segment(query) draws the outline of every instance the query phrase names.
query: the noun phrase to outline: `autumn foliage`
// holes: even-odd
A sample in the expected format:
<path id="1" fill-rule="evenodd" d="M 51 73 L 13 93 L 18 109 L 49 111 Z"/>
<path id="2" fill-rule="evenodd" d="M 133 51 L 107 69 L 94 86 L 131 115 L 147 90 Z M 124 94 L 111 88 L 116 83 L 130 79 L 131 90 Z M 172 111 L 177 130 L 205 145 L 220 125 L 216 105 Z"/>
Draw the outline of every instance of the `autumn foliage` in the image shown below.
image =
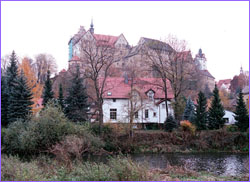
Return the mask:
<path id="1" fill-rule="evenodd" d="M 180 125 L 182 130 L 185 131 L 189 132 L 193 134 L 195 134 L 196 128 L 191 122 L 187 120 L 182 120 L 184 121 L 180 121 Z"/>

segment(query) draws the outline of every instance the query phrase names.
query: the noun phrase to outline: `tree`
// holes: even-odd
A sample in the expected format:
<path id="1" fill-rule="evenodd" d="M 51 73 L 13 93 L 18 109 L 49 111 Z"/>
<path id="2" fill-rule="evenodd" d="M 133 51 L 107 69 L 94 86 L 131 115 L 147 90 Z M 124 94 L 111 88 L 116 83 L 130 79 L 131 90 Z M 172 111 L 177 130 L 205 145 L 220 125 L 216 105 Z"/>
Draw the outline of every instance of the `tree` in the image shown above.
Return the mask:
<path id="1" fill-rule="evenodd" d="M 76 71 L 72 80 L 72 84 L 68 92 L 68 96 L 66 99 L 66 107 L 65 109 L 66 115 L 71 121 L 76 122 L 84 122 L 88 121 L 88 113 L 89 109 L 88 98 L 86 91 L 86 87 L 83 84 L 83 78 L 80 77 L 80 73 L 79 66 L 77 66 Z"/>
<path id="2" fill-rule="evenodd" d="M 46 76 L 49 69 L 51 73 L 52 74 L 56 73 L 57 69 L 57 65 L 55 59 L 52 55 L 46 54 L 38 54 L 35 59 L 34 68 L 37 75 L 37 79 L 38 83 L 44 84 L 46 80 Z"/>
<path id="3" fill-rule="evenodd" d="M 187 99 L 187 101 L 186 105 L 183 115 L 183 120 L 189 120 L 191 122 L 195 121 L 194 120 L 194 104 L 190 97 Z"/>
<path id="4" fill-rule="evenodd" d="M 237 100 L 237 104 L 236 109 L 234 113 L 235 113 L 235 114 L 234 118 L 235 116 L 236 123 L 235 123 L 242 132 L 246 131 L 249 127 L 249 118 L 247 109 L 245 103 L 243 99 L 243 94 L 241 90 L 240 89 L 239 95 Z"/>
<path id="5" fill-rule="evenodd" d="M 174 96 L 174 100 L 177 101 L 180 96 L 184 95 L 184 91 L 190 87 L 187 81 L 194 77 L 197 72 L 193 70 L 195 70 L 195 65 L 193 64 L 192 57 L 190 51 L 186 51 L 186 47 L 187 43 L 183 40 L 179 40 L 173 36 L 169 36 L 166 42 L 155 40 L 149 39 L 145 44 L 142 49 L 144 54 L 145 52 L 148 59 L 148 64 L 150 68 L 151 66 L 152 71 L 157 73 L 157 77 L 161 78 L 163 82 L 162 88 L 165 94 L 165 98 L 167 98 L 167 91 L 171 88 L 167 88 L 167 79 L 171 84 Z M 168 118 L 168 109 L 166 106 L 166 113 Z M 165 103 L 167 106 L 167 99 Z M 175 116 L 176 119 L 176 113 Z M 173 107 L 176 108 L 178 107 Z"/>
<path id="6" fill-rule="evenodd" d="M 100 132 L 103 124 L 103 98 L 105 91 L 106 85 L 106 81 L 109 76 L 112 76 L 111 68 L 116 62 L 120 61 L 120 57 L 116 59 L 115 54 L 116 50 L 114 46 L 104 43 L 110 41 L 108 37 L 104 42 L 100 41 L 96 41 L 93 37 L 93 39 L 82 39 L 79 43 L 80 60 L 84 66 L 80 67 L 83 71 L 84 78 L 88 85 L 88 96 L 92 101 L 96 107 L 96 109 L 93 114 L 97 114 L 97 116 L 99 123 Z"/>
<path id="7" fill-rule="evenodd" d="M 174 109 L 175 120 L 180 121 L 182 118 L 186 105 L 187 99 L 183 96 L 181 96 L 176 99 L 178 100 L 174 100 L 172 103 L 172 106 Z"/>
<path id="8" fill-rule="evenodd" d="M 31 100 L 32 100 L 32 95 L 31 90 L 28 86 L 27 81 L 22 71 L 20 75 L 17 80 L 17 81 L 13 87 L 11 88 L 9 96 L 8 114 L 8 118 L 9 122 L 13 122 L 17 120 L 18 119 L 23 119 L 25 120 L 29 114 L 31 114 L 32 107 L 31 107 L 33 103 Z"/>
<path id="9" fill-rule="evenodd" d="M 208 125 L 209 129 L 218 129 L 224 126 L 225 120 L 224 121 L 223 117 L 225 114 L 225 112 L 220 100 L 219 93 L 217 86 L 215 84 L 215 87 L 213 91 L 213 97 L 211 105 L 208 112 L 209 114 L 208 120 L 209 118 Z"/>
<path id="10" fill-rule="evenodd" d="M 8 95 L 9 95 L 6 81 L 6 77 L 2 75 L 1 76 L 1 125 L 3 126 L 7 126 L 8 122 Z"/>
<path id="11" fill-rule="evenodd" d="M 165 123 L 164 121 L 165 131 L 173 132 L 172 131 L 173 129 L 177 127 L 177 123 L 171 114 L 168 118 L 167 117 Z"/>
<path id="12" fill-rule="evenodd" d="M 59 87 L 59 91 L 58 102 L 62 109 L 64 109 L 64 100 L 63 91 L 62 84 L 60 84 Z"/>
<path id="13" fill-rule="evenodd" d="M 23 57 L 21 64 L 19 65 L 19 69 L 22 70 L 27 80 L 27 83 L 33 94 L 33 97 L 36 98 L 40 98 L 42 96 L 43 86 L 42 84 L 38 83 L 38 80 L 35 73 L 34 69 L 32 67 L 31 63 L 31 59 L 30 59 L 26 57 L 24 59 Z"/>
<path id="14" fill-rule="evenodd" d="M 207 100 L 203 92 L 200 91 L 198 95 L 197 103 L 195 113 L 194 112 L 195 117 L 194 122 L 196 126 L 197 130 L 206 130 L 207 128 L 207 121 L 208 117 L 207 108 Z"/>
<path id="15" fill-rule="evenodd" d="M 47 78 L 44 85 L 42 99 L 43 97 L 43 106 L 45 106 L 49 100 L 53 99 L 54 95 L 54 94 L 52 90 L 52 83 L 50 77 L 50 70 L 48 70 L 47 73 Z"/>
<path id="16" fill-rule="evenodd" d="M 2 97 L 1 100 L 3 102 L 1 105 L 1 111 L 4 112 L 0 115 L 3 116 L 4 121 L 2 122 L 5 126 L 6 125 L 9 123 L 9 104 L 11 100 L 9 99 L 11 98 L 10 95 L 11 91 L 15 89 L 14 88 L 17 82 L 18 76 L 18 72 L 17 59 L 14 50 L 10 56 L 10 62 L 7 68 L 5 73 L 2 75 L 6 75 L 5 76 L 0 78 L 4 79 L 1 81 L 1 85 L 3 86 L 1 89 L 2 92 L 1 97 Z"/>

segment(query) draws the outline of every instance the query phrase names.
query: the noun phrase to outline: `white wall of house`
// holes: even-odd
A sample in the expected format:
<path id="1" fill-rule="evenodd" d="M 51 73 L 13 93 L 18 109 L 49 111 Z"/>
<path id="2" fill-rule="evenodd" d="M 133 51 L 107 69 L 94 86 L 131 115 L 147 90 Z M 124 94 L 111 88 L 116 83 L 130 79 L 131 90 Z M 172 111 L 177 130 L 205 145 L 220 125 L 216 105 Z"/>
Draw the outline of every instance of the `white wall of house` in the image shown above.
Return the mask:
<path id="1" fill-rule="evenodd" d="M 129 100 L 127 99 L 104 99 L 103 109 L 104 115 L 104 123 L 111 122 L 111 123 L 122 122 L 129 122 L 128 112 L 128 108 Z M 143 106 L 138 112 L 138 118 L 134 118 L 134 123 L 164 123 L 164 122 L 166 118 L 165 101 L 160 104 L 156 105 L 156 104 L 159 100 L 160 99 L 156 99 L 153 101 L 144 101 Z M 116 120 L 112 119 L 110 119 L 110 109 L 116 109 Z M 174 113 L 169 101 L 168 102 L 168 107 L 169 113 L 173 115 Z M 148 111 L 148 118 L 145 118 L 145 113 L 147 109 Z"/>
<path id="2" fill-rule="evenodd" d="M 225 110 L 225 114 L 223 118 L 228 119 L 228 122 L 225 123 L 225 125 L 230 125 L 235 124 L 236 121 L 234 117 L 236 115 L 234 113 L 229 111 Z"/>

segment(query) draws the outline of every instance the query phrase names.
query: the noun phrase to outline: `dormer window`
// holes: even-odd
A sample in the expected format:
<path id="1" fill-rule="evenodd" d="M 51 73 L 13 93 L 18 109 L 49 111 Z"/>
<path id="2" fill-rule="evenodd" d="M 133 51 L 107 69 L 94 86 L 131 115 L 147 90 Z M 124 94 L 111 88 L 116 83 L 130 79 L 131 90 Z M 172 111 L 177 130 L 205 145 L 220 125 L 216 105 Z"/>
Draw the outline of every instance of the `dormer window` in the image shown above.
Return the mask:
<path id="1" fill-rule="evenodd" d="M 108 92 L 107 95 L 110 96 L 113 94 L 110 92 Z"/>
<path id="2" fill-rule="evenodd" d="M 154 94 L 153 90 L 149 90 L 151 91 L 148 91 L 147 95 L 150 100 L 154 100 Z"/>

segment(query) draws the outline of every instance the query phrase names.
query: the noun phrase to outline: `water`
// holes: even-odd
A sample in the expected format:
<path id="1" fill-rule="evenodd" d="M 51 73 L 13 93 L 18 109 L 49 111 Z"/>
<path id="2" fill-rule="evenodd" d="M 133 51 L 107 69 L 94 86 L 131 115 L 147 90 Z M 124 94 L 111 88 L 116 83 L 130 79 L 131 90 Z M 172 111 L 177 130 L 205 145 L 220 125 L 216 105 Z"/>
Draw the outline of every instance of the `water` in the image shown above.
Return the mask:
<path id="1" fill-rule="evenodd" d="M 167 154 L 137 154 L 130 156 L 134 161 L 139 163 L 146 162 L 150 168 L 160 168 L 164 169 L 169 165 L 180 166 L 184 166 L 190 169 L 197 171 L 205 171 L 210 172 L 217 175 L 226 176 L 237 176 L 244 175 L 249 173 L 248 168 L 249 154 L 241 154 L 219 153 L 195 153 L 191 154 L 175 153 L 169 153 Z"/>
<path id="2" fill-rule="evenodd" d="M 140 163 L 146 163 L 149 168 L 158 168 L 165 169 L 168 165 L 177 166 L 184 166 L 189 169 L 196 171 L 206 171 L 217 175 L 226 176 L 239 176 L 249 174 L 248 168 L 249 164 L 249 154 L 243 154 L 221 153 L 191 153 L 193 154 L 187 153 L 166 153 L 164 154 L 134 154 L 130 155 L 131 159 L 135 162 Z M 84 159 L 96 162 L 106 162 L 108 157 L 101 156 L 93 156 Z"/>

